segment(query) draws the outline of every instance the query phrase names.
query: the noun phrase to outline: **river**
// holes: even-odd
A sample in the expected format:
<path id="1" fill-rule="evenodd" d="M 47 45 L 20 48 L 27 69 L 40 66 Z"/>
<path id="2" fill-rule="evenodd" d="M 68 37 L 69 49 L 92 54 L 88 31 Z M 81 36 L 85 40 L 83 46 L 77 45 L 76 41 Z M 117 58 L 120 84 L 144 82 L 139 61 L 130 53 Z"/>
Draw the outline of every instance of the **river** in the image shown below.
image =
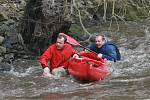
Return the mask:
<path id="1" fill-rule="evenodd" d="M 121 36 L 118 40 L 119 49 L 120 49 L 122 57 L 121 61 L 115 63 L 109 62 L 111 66 L 109 68 L 111 74 L 104 80 L 97 82 L 87 83 L 83 83 L 76 80 L 70 76 L 59 79 L 52 79 L 46 78 L 42 76 L 42 69 L 39 64 L 38 60 L 25 60 L 19 59 L 13 62 L 11 66 L 11 71 L 4 71 L 0 73 L 0 100 L 150 100 L 150 29 L 150 25 L 146 24 L 149 22 L 145 22 L 144 24 L 137 24 L 137 23 L 130 25 L 130 28 L 126 27 L 123 29 L 119 29 L 126 34 L 121 34 Z M 137 33 L 137 35 L 129 34 L 130 33 Z"/>

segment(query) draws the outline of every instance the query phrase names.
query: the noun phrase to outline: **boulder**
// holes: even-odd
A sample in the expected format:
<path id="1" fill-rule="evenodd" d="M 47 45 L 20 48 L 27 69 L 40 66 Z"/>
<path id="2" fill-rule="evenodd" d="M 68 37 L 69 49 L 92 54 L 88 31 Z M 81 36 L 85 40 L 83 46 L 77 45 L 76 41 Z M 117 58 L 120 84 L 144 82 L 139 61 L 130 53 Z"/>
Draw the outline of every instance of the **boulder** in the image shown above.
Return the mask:
<path id="1" fill-rule="evenodd" d="M 0 63 L 0 72 L 3 71 L 10 71 L 11 69 L 11 65 L 7 63 Z"/>
<path id="2" fill-rule="evenodd" d="M 6 48 L 2 46 L 0 46 L 0 53 L 6 53 Z"/>
<path id="3" fill-rule="evenodd" d="M 0 64 L 2 62 L 3 58 L 4 57 L 0 57 Z"/>
<path id="4" fill-rule="evenodd" d="M 4 37 L 0 36 L 0 45 L 3 43 L 4 39 Z"/>
<path id="5" fill-rule="evenodd" d="M 2 11 L 0 14 L 0 22 L 8 19 L 9 18 L 5 15 L 7 14 L 4 14 Z"/>

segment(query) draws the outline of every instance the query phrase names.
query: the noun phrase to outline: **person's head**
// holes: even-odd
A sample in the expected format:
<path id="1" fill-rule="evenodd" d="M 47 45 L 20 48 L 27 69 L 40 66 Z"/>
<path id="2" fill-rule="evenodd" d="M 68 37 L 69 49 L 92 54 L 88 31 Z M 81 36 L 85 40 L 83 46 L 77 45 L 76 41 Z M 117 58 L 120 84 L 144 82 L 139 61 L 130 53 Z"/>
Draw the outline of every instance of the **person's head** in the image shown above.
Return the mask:
<path id="1" fill-rule="evenodd" d="M 105 42 L 105 40 L 104 36 L 100 35 L 97 35 L 95 39 L 95 42 L 98 48 L 101 48 Z"/>
<path id="2" fill-rule="evenodd" d="M 62 49 L 63 48 L 65 43 L 66 43 L 67 39 L 66 36 L 62 35 L 58 35 L 56 42 L 56 45 L 58 49 Z"/>

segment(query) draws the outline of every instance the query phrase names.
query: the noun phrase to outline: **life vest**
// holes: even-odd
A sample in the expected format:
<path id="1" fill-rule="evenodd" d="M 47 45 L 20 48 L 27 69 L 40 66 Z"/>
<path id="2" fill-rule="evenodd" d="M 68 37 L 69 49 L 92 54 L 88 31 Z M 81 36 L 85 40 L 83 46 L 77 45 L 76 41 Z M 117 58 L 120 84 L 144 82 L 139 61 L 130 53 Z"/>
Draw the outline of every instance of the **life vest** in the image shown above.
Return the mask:
<path id="1" fill-rule="evenodd" d="M 116 60 L 121 60 L 121 55 L 117 46 L 113 43 L 109 41 L 107 41 L 101 48 L 97 48 L 96 44 L 92 44 L 89 48 L 93 51 L 97 53 L 107 54 L 108 51 L 107 48 L 108 45 L 113 45 L 111 46 L 115 47 L 116 56 L 115 59 L 112 55 L 111 57 L 114 59 L 114 63 Z"/>
<path id="2" fill-rule="evenodd" d="M 121 60 L 121 56 L 118 46 L 111 42 L 108 42 L 103 45 L 113 45 L 115 47 L 117 55 L 117 60 Z"/>

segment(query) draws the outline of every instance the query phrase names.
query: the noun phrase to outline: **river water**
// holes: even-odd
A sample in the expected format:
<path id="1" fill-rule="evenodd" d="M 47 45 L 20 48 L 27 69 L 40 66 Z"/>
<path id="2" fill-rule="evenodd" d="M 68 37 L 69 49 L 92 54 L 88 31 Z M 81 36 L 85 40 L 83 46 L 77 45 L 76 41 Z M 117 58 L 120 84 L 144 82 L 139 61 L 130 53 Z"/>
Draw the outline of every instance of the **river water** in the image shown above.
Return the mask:
<path id="1" fill-rule="evenodd" d="M 105 80 L 97 82 L 87 83 L 80 82 L 76 80 L 70 76 L 59 79 L 52 79 L 46 78 L 42 76 L 42 69 L 39 64 L 38 60 L 23 60 L 19 59 L 13 62 L 11 66 L 11 71 L 4 71 L 0 73 L 0 100 L 150 100 L 150 29 L 147 21 L 143 24 L 138 24 L 136 23 L 129 25 L 129 29 L 127 26 L 122 26 L 122 30 L 118 36 L 119 37 L 117 41 L 122 56 L 122 60 L 116 63 L 110 62 L 109 63 L 110 74 Z"/>

